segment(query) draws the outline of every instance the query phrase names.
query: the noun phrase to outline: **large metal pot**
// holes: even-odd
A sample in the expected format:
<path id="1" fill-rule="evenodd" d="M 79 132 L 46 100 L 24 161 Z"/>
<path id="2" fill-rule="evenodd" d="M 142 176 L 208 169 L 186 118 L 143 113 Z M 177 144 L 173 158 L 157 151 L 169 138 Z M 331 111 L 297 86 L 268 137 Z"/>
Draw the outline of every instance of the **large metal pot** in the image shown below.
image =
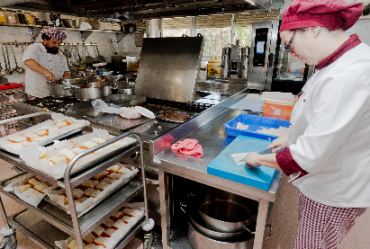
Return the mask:
<path id="1" fill-rule="evenodd" d="M 73 84 L 79 84 L 84 83 L 84 79 L 76 78 L 72 78 L 74 79 L 65 79 L 55 80 L 54 82 L 50 81 L 46 81 L 49 85 L 50 94 L 51 96 L 59 98 L 72 97 L 74 96 L 74 91 L 70 85 Z"/>
<path id="2" fill-rule="evenodd" d="M 184 205 L 182 205 L 182 211 L 187 214 L 188 220 L 189 223 L 198 231 L 209 238 L 219 241 L 233 241 L 237 240 L 241 238 L 249 237 L 253 236 L 248 231 L 244 230 L 239 231 L 235 232 L 220 232 L 216 230 L 211 229 L 207 227 L 208 224 L 203 221 L 200 217 L 199 213 L 192 207 L 188 207 Z"/>
<path id="3" fill-rule="evenodd" d="M 189 220 L 188 225 L 188 236 L 190 245 L 195 249 L 210 249 L 208 248 L 217 249 L 248 249 L 248 241 L 251 237 L 246 236 L 244 239 L 227 241 L 221 241 L 215 240 L 204 235 L 194 227 L 192 223 Z"/>
<path id="4" fill-rule="evenodd" d="M 94 83 L 88 83 L 79 85 L 75 87 L 74 88 L 74 93 L 75 97 L 81 101 L 87 101 L 96 99 L 108 96 L 111 94 L 111 89 L 109 84 L 93 82 Z"/>
<path id="5" fill-rule="evenodd" d="M 190 201 L 199 215 L 199 217 L 203 224 L 206 224 L 206 227 L 214 231 L 230 233 L 247 230 L 248 231 L 253 230 L 252 225 L 256 218 L 258 210 L 258 204 L 256 201 L 234 194 L 211 187 L 204 187 L 194 195 L 191 196 L 192 200 Z"/>

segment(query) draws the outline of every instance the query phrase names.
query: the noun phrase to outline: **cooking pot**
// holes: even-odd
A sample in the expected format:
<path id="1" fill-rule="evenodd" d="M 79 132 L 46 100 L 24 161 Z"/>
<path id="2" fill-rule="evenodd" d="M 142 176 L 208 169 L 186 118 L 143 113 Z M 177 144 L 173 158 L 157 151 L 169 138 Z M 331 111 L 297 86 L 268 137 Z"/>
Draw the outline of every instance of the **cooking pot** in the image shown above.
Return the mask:
<path id="1" fill-rule="evenodd" d="M 118 91 L 123 94 L 126 95 L 134 95 L 134 90 L 133 88 L 129 88 L 123 89 L 119 88 Z"/>
<path id="2" fill-rule="evenodd" d="M 109 84 L 93 82 L 91 83 L 87 83 L 78 85 L 73 87 L 74 89 L 74 93 L 75 97 L 81 101 L 87 101 L 96 99 L 108 96 L 111 94 L 111 89 Z"/>
<path id="3" fill-rule="evenodd" d="M 186 213 L 188 218 L 188 222 L 198 231 L 209 238 L 219 241 L 225 241 L 236 240 L 239 238 L 253 237 L 253 235 L 249 232 L 245 230 L 238 231 L 234 232 L 219 232 L 219 231 L 208 228 L 208 224 L 201 219 L 199 213 L 192 207 L 188 207 L 184 205 L 183 204 L 181 208 L 184 213 Z"/>
<path id="4" fill-rule="evenodd" d="M 54 97 L 61 98 L 68 97 L 72 97 L 74 96 L 74 92 L 72 88 L 71 87 L 67 87 L 71 84 L 79 84 L 84 82 L 84 80 L 82 79 L 77 78 L 75 79 L 67 79 L 55 80 L 54 82 L 50 81 L 46 81 L 49 85 L 50 95 Z"/>
<path id="5" fill-rule="evenodd" d="M 194 227 L 192 223 L 188 220 L 188 236 L 190 245 L 195 249 L 210 249 L 208 248 L 217 249 L 248 249 L 248 242 L 251 237 L 247 235 L 246 237 L 234 240 L 226 241 L 221 241 L 215 240 L 204 235 Z"/>
<path id="6" fill-rule="evenodd" d="M 251 225 L 255 220 L 258 212 L 258 204 L 256 201 L 231 193 L 211 187 L 204 187 L 195 194 L 191 194 L 189 195 L 191 199 L 189 202 L 193 205 L 195 210 L 198 212 L 200 220 L 206 225 L 206 227 L 215 231 L 232 233 L 245 230 L 250 231 Z"/>

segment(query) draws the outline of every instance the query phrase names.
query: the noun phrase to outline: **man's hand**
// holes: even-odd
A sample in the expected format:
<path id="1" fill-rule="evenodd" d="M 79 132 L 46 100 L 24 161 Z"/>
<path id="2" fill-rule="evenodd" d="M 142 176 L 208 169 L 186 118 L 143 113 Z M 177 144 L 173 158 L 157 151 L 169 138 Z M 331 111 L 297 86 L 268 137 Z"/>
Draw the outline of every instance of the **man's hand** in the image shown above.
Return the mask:
<path id="1" fill-rule="evenodd" d="M 44 76 L 50 81 L 54 82 L 55 80 L 55 75 L 52 73 L 48 71 L 44 73 Z"/>
<path id="2" fill-rule="evenodd" d="M 25 65 L 30 69 L 44 75 L 45 76 L 47 80 L 49 80 L 53 82 L 55 81 L 55 75 L 43 67 L 39 65 L 36 61 L 32 59 L 29 59 L 25 61 L 24 64 Z"/>
<path id="3" fill-rule="evenodd" d="M 70 72 L 69 71 L 65 71 L 63 75 L 63 79 L 70 79 Z"/>

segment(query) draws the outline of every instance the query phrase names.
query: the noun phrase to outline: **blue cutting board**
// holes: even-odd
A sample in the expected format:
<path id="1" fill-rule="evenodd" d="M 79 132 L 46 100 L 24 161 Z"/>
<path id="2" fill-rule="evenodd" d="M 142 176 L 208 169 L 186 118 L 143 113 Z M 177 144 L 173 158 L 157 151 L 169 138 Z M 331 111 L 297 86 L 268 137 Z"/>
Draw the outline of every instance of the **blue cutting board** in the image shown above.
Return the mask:
<path id="1" fill-rule="evenodd" d="M 263 139 L 239 135 L 236 139 L 232 142 L 209 164 L 207 168 L 207 173 L 213 175 L 244 184 L 267 191 L 269 190 L 276 173 L 276 169 L 270 168 L 265 166 L 257 167 L 253 167 L 250 169 L 245 165 L 237 165 L 231 156 L 231 154 L 237 153 L 258 152 L 266 149 L 269 144 L 271 144 L 271 141 Z"/>

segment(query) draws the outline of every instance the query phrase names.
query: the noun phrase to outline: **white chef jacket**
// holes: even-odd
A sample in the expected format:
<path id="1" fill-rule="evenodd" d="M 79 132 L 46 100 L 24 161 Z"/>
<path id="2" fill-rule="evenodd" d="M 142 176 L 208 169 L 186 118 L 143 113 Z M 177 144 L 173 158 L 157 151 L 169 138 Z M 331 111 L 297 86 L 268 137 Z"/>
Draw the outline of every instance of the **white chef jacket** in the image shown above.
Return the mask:
<path id="1" fill-rule="evenodd" d="M 329 206 L 340 207 L 370 207 L 370 47 L 362 43 L 345 53 L 333 63 L 318 71 L 310 78 L 302 89 L 303 93 L 295 106 L 291 116 L 291 125 L 289 131 L 288 147 L 295 162 L 309 174 L 292 181 L 304 195 L 316 201 Z M 292 179 L 296 178 L 301 172 L 290 175 Z"/>
<path id="2" fill-rule="evenodd" d="M 27 48 L 23 55 L 23 64 L 27 59 L 32 59 L 34 60 L 43 67 L 48 70 L 55 75 L 55 79 L 63 79 L 64 72 L 69 71 L 65 57 L 60 51 L 56 54 L 47 53 L 47 51 L 43 44 L 39 43 L 34 43 Z M 49 85 L 45 82 L 47 81 L 46 77 L 42 74 L 32 70 L 26 66 L 25 85 L 25 89 L 26 93 L 36 97 L 43 98 L 50 95 Z"/>

